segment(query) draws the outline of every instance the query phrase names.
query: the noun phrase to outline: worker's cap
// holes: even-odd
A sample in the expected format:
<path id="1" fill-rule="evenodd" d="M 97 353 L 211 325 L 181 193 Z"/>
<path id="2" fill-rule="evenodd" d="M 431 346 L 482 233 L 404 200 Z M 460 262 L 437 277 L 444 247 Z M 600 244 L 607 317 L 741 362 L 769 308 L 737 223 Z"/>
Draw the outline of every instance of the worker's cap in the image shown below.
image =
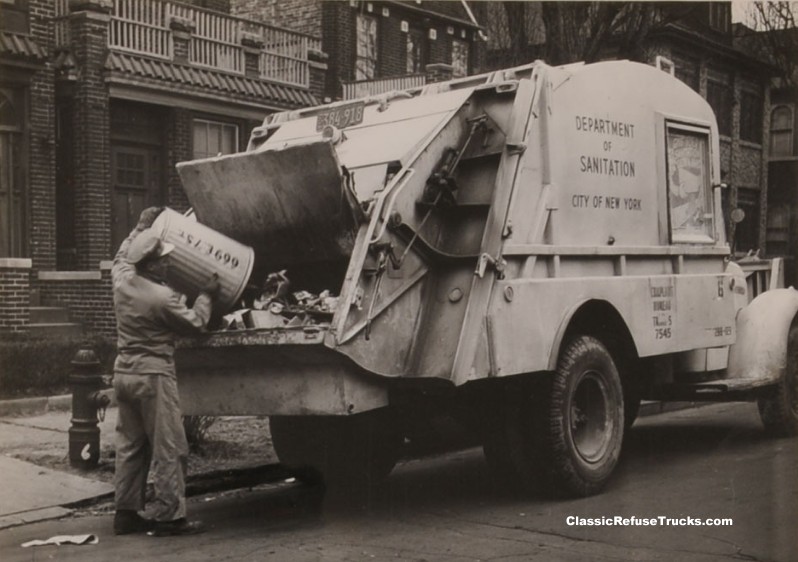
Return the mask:
<path id="1" fill-rule="evenodd" d="M 163 242 L 157 234 L 151 229 L 146 229 L 139 234 L 131 243 L 128 249 L 126 261 L 131 264 L 137 264 L 149 258 L 157 258 L 162 257 L 168 254 L 174 249 L 174 244 Z"/>

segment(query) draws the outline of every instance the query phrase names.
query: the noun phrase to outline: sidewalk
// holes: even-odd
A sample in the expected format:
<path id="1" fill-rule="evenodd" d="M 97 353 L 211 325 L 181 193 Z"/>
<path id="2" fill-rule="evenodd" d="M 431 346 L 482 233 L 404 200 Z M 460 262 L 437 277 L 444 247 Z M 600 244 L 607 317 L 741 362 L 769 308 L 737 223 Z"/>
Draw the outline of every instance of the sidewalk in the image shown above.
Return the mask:
<path id="1" fill-rule="evenodd" d="M 0 472 L 3 476 L 3 485 L 0 489 L 0 529 L 32 522 L 63 517 L 72 511 L 69 506 L 98 497 L 111 496 L 113 488 L 109 474 L 109 456 L 116 419 L 116 408 L 109 408 L 104 421 L 100 423 L 102 459 L 106 469 L 102 475 L 95 471 L 81 471 L 68 466 L 68 432 L 71 422 L 71 397 L 54 399 L 29 399 L 4 404 L 0 409 L 4 417 L 0 417 Z M 11 411 L 18 417 L 7 417 Z M 45 468 L 43 464 L 54 468 Z"/>
<path id="2" fill-rule="evenodd" d="M 0 401 L 0 473 L 5 477 L 0 492 L 0 529 L 43 520 L 60 518 L 89 503 L 108 500 L 113 497 L 114 441 L 117 412 L 112 390 L 106 390 L 112 402 L 100 424 L 100 465 L 91 471 L 71 467 L 68 460 L 69 430 L 71 423 L 71 395 Z M 267 419 L 257 416 L 220 417 L 208 433 L 202 456 L 192 453 L 189 457 L 187 493 L 195 494 L 221 487 L 235 474 L 237 481 L 259 483 L 265 478 L 275 478 L 282 475 L 282 469 L 278 466 L 268 433 Z"/>

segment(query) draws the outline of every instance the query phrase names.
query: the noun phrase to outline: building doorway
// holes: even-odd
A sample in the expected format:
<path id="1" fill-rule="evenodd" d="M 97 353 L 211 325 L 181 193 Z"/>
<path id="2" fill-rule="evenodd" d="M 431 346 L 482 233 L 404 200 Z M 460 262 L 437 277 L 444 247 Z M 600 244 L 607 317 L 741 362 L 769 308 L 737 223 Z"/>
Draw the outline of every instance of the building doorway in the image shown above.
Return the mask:
<path id="1" fill-rule="evenodd" d="M 164 125 L 167 115 L 163 107 L 118 100 L 113 100 L 111 106 L 111 146 L 112 224 L 112 255 L 136 225 L 141 211 L 147 207 L 164 203 Z"/>
<path id="2" fill-rule="evenodd" d="M 112 179 L 113 183 L 112 216 L 112 241 L 114 252 L 137 224 L 140 213 L 147 207 L 160 204 L 161 200 L 161 171 L 160 150 L 152 148 L 122 145 L 112 146 Z"/>

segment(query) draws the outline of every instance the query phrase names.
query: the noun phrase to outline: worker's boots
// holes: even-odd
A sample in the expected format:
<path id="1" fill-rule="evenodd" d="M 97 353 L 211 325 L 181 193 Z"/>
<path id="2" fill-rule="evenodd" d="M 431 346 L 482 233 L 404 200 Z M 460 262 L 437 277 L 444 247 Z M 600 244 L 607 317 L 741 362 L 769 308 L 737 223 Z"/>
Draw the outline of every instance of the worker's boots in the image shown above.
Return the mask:
<path id="1" fill-rule="evenodd" d="M 117 510 L 114 519 L 114 534 L 121 535 L 148 532 L 154 528 L 155 522 L 151 520 L 142 517 L 134 510 Z"/>
<path id="2" fill-rule="evenodd" d="M 154 527 L 148 533 L 149 536 L 159 537 L 187 535 L 199 534 L 205 531 L 205 526 L 200 521 L 188 521 L 184 518 L 171 521 L 155 522 Z"/>

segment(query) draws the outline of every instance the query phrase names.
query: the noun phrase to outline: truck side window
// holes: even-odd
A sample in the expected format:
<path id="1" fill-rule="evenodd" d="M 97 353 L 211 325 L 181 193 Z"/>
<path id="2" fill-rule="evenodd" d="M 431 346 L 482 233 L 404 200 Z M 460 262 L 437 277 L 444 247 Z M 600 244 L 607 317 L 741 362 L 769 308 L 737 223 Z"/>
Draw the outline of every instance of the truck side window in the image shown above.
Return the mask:
<path id="1" fill-rule="evenodd" d="M 709 132 L 697 128 L 668 124 L 667 131 L 667 180 L 670 222 L 672 241 L 679 243 L 714 243 L 713 228 L 713 210 L 710 183 L 709 160 Z"/>

